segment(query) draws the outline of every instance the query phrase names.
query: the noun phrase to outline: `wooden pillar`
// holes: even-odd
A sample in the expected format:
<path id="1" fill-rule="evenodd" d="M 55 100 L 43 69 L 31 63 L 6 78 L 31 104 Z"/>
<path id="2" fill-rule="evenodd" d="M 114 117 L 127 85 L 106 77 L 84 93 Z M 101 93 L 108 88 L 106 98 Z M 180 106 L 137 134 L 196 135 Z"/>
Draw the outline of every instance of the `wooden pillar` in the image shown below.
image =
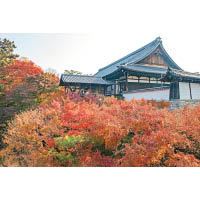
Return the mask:
<path id="1" fill-rule="evenodd" d="M 126 86 L 125 90 L 128 91 L 128 73 L 126 71 L 126 85 L 125 88 Z"/>
<path id="2" fill-rule="evenodd" d="M 116 82 L 116 94 L 119 94 L 120 93 L 119 88 L 119 83 L 117 79 Z"/>
<path id="3" fill-rule="evenodd" d="M 116 84 L 117 88 L 117 90 L 116 94 L 119 94 L 120 90 L 119 92 L 119 84 L 117 80 L 116 82 L 117 86 Z"/>
<path id="4" fill-rule="evenodd" d="M 115 96 L 116 92 L 116 81 L 114 81 L 114 93 L 113 93 Z"/>
<path id="5" fill-rule="evenodd" d="M 173 82 L 171 83 L 170 84 L 170 93 L 169 98 L 170 100 L 175 99 L 180 99 L 179 83 L 180 82 Z"/>
<path id="6" fill-rule="evenodd" d="M 189 85 L 190 95 L 190 99 L 192 99 L 192 94 L 191 87 L 191 83 L 189 81 Z"/>
<path id="7" fill-rule="evenodd" d="M 104 96 L 106 96 L 106 86 L 104 86 Z"/>
<path id="8" fill-rule="evenodd" d="M 121 93 L 121 83 L 119 81 L 119 93 Z"/>
<path id="9" fill-rule="evenodd" d="M 172 100 L 173 98 L 173 83 L 170 83 L 170 87 L 169 96 L 169 100 Z"/>
<path id="10" fill-rule="evenodd" d="M 100 94 L 100 85 L 98 85 L 98 94 Z"/>
<path id="11" fill-rule="evenodd" d="M 176 99 L 180 99 L 180 93 L 179 86 L 179 82 L 176 82 Z"/>
<path id="12" fill-rule="evenodd" d="M 81 96 L 81 84 L 79 83 L 78 85 L 79 89 L 78 88 L 79 91 L 78 92 Z"/>

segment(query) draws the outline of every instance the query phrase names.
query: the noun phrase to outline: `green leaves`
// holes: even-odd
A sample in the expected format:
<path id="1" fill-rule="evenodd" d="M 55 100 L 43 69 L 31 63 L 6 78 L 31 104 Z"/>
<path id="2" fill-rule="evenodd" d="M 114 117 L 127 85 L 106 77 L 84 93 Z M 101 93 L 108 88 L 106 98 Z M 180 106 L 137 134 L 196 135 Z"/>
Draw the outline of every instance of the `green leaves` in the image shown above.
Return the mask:
<path id="1" fill-rule="evenodd" d="M 77 144 L 79 143 L 83 143 L 84 141 L 84 140 L 83 136 L 77 135 L 79 136 L 75 136 L 71 135 L 73 136 L 65 136 L 64 138 L 62 137 L 55 138 L 55 143 L 59 149 L 63 150 L 69 148 L 69 147 L 73 147 Z"/>
<path id="2" fill-rule="evenodd" d="M 82 72 L 81 72 L 74 70 L 65 70 L 64 73 L 74 75 L 82 75 Z"/>
<path id="3" fill-rule="evenodd" d="M 3 39 L 2 41 L 0 37 L 0 67 L 6 66 L 13 63 L 14 61 L 19 55 L 13 53 L 15 48 L 16 48 L 15 44 L 7 39 Z"/>

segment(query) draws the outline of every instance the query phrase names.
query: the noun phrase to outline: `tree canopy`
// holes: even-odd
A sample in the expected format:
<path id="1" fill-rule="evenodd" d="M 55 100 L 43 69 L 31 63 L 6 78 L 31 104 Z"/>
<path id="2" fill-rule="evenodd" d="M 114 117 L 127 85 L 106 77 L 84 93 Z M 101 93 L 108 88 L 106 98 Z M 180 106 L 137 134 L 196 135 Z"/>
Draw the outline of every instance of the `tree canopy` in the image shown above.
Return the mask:
<path id="1" fill-rule="evenodd" d="M 75 75 L 86 75 L 90 76 L 93 74 L 85 74 L 79 71 L 75 70 L 64 70 L 65 75 L 66 74 Z"/>
<path id="2" fill-rule="evenodd" d="M 83 75 L 83 73 L 75 70 L 64 70 L 65 75 L 66 74 L 77 75 Z"/>
<path id="3" fill-rule="evenodd" d="M 1 39 L 0 37 L 0 67 L 6 66 L 13 63 L 13 61 L 20 55 L 14 54 L 14 50 L 16 47 L 13 41 L 11 41 L 5 38 L 6 39 Z"/>

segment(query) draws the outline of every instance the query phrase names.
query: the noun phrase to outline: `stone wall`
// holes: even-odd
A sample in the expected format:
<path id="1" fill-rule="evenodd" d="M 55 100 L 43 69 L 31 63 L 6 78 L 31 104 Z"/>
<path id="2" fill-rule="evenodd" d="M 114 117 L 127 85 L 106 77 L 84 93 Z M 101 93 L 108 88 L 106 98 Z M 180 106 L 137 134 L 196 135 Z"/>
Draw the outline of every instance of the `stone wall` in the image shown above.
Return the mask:
<path id="1" fill-rule="evenodd" d="M 183 100 L 174 100 L 170 101 L 171 105 L 169 109 L 169 110 L 173 110 L 179 108 L 177 109 L 181 109 L 186 105 L 188 105 L 192 107 L 200 103 L 200 100 L 198 99 L 187 99 Z"/>

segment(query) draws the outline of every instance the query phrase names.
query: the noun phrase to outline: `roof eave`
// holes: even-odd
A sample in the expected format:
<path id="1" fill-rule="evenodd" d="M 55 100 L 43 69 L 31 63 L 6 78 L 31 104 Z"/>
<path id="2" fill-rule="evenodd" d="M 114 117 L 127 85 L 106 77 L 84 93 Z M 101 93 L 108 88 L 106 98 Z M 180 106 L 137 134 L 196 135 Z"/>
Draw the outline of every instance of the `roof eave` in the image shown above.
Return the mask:
<path id="1" fill-rule="evenodd" d="M 159 72 L 161 73 L 157 72 L 159 73 L 153 72 L 144 72 L 134 69 L 127 68 L 126 65 L 122 65 L 118 67 L 118 69 L 109 74 L 104 76 L 103 78 L 106 78 L 113 77 L 113 75 L 122 70 L 135 72 L 138 73 L 144 73 L 154 75 L 156 75 L 154 76 L 164 74 L 164 71 L 163 73 Z"/>

